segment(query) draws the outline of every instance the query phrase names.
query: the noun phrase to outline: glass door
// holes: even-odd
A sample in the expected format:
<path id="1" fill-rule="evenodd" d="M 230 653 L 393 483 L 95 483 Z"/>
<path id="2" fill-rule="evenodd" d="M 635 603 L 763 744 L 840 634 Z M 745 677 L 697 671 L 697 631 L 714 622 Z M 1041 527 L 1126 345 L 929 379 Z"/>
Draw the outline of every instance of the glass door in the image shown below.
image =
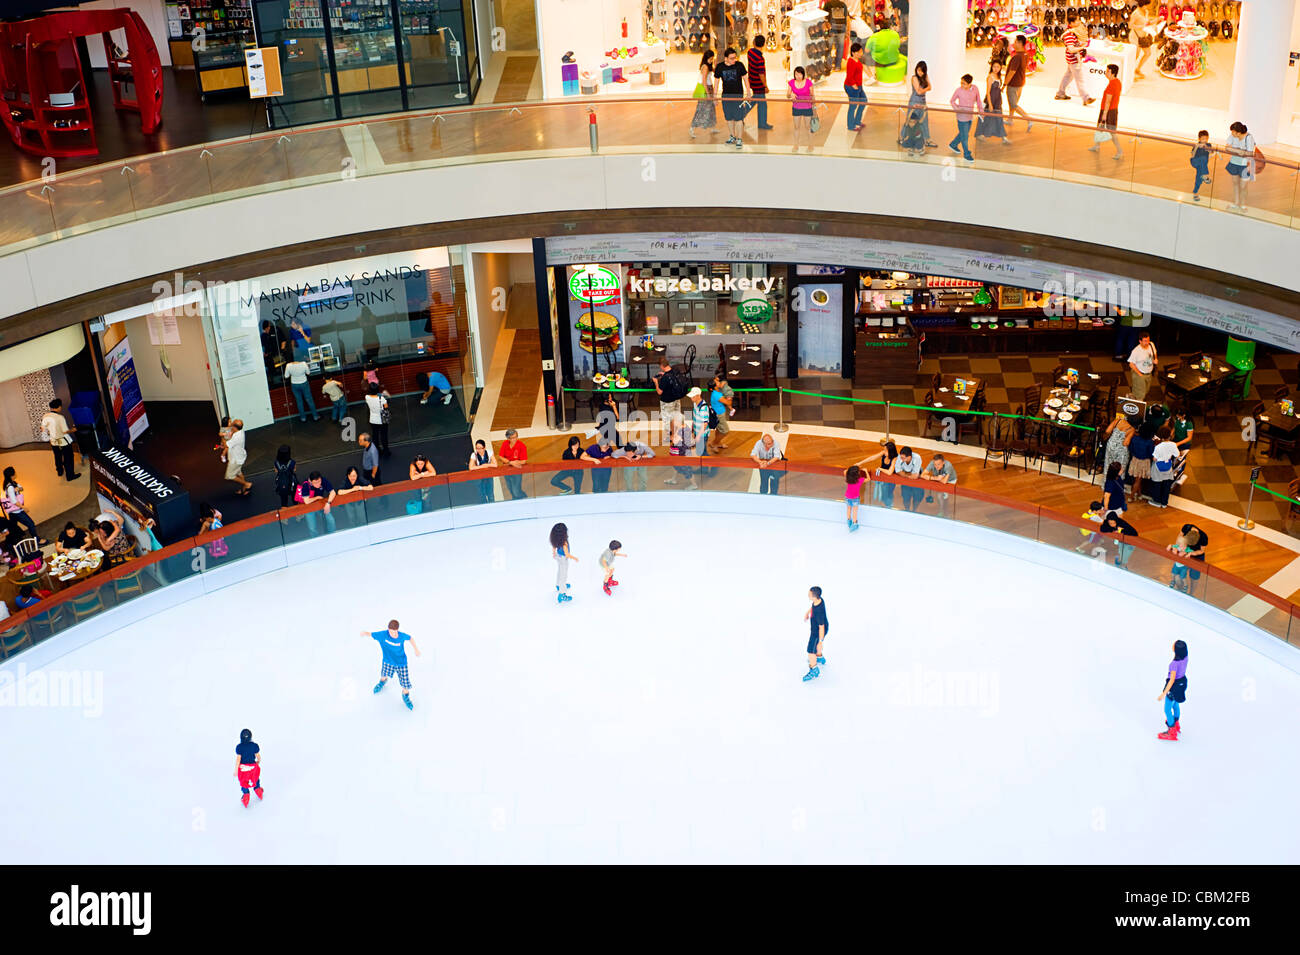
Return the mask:
<path id="1" fill-rule="evenodd" d="M 390 0 L 326 0 L 330 14 L 331 35 L 341 116 L 346 117 L 400 111 L 404 108 L 401 77 L 405 61 L 397 44 Z"/>
<path id="2" fill-rule="evenodd" d="M 255 9 L 258 45 L 278 49 L 284 88 L 284 95 L 267 99 L 274 126 L 297 125 L 336 119 L 336 109 L 330 77 L 331 70 L 326 42 L 324 0 L 256 0 Z"/>

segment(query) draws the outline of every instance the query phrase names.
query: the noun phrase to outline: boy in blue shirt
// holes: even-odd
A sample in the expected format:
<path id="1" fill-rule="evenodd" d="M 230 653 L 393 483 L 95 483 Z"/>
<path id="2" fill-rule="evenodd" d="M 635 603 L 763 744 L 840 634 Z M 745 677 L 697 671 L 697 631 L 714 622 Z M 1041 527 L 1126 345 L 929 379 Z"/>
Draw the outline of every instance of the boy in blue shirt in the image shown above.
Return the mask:
<path id="1" fill-rule="evenodd" d="M 400 631 L 398 620 L 389 620 L 388 629 L 374 632 L 361 631 L 363 637 L 371 637 L 380 644 L 382 654 L 381 679 L 372 692 L 379 694 L 389 678 L 396 674 L 402 687 L 403 701 L 409 711 L 414 709 L 409 695 L 411 686 L 404 644 L 408 641 L 417 657 L 421 655 L 417 645 L 409 635 Z"/>

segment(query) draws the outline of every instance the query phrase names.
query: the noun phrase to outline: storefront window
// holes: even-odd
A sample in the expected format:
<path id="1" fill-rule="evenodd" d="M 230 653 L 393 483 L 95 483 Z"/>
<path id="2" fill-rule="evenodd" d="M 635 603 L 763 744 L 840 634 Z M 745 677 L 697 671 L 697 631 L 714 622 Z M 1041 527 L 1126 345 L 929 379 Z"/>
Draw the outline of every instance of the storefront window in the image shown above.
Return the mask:
<path id="1" fill-rule="evenodd" d="M 279 48 L 286 95 L 269 100 L 272 126 L 279 126 L 445 105 L 471 101 L 479 85 L 479 63 L 470 5 L 464 0 L 255 0 L 254 10 L 259 46 Z"/>
<path id="2" fill-rule="evenodd" d="M 463 274 L 444 249 L 427 249 L 366 260 L 333 263 L 304 271 L 267 276 L 240 285 L 238 293 L 212 297 L 213 322 L 228 414 L 244 419 L 250 432 L 269 425 L 287 437 L 322 443 L 318 453 L 329 453 L 340 439 L 338 428 L 324 428 L 314 419 L 356 423 L 348 438 L 375 427 L 365 399 L 375 382 L 389 397 L 388 439 L 391 443 L 463 432 L 475 389 L 469 345 Z"/>

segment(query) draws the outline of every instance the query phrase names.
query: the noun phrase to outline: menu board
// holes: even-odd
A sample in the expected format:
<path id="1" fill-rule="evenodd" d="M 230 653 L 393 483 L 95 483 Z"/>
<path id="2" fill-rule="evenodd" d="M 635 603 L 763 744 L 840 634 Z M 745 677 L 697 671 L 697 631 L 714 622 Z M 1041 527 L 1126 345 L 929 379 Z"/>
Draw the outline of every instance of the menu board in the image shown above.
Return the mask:
<path id="1" fill-rule="evenodd" d="M 646 261 L 703 262 L 741 261 L 836 266 L 951 276 L 1042 291 L 1057 291 L 1089 301 L 1132 301 L 1134 309 L 1217 329 L 1233 336 L 1259 341 L 1292 351 L 1300 351 L 1300 324 L 1287 317 L 1178 288 L 1142 282 L 1114 274 L 1026 258 L 970 250 L 868 238 L 704 232 L 700 233 L 634 233 L 546 238 L 547 264 L 553 266 Z"/>

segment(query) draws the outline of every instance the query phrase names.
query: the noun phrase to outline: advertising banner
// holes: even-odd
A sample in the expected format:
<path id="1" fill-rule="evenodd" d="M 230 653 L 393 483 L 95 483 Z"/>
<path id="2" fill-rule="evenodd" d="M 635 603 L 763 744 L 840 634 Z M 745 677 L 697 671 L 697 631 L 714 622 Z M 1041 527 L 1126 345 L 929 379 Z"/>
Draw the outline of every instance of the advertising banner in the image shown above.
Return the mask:
<path id="1" fill-rule="evenodd" d="M 623 269 L 620 265 L 604 266 L 572 266 L 567 270 L 570 307 L 569 322 L 575 377 L 586 379 L 597 373 L 616 372 L 625 360 L 621 335 L 624 319 Z"/>
<path id="2" fill-rule="evenodd" d="M 122 441 L 131 442 L 147 429 L 149 425 L 131 351 L 129 340 L 123 332 L 121 339 L 105 353 L 106 376 L 117 434 Z"/>

